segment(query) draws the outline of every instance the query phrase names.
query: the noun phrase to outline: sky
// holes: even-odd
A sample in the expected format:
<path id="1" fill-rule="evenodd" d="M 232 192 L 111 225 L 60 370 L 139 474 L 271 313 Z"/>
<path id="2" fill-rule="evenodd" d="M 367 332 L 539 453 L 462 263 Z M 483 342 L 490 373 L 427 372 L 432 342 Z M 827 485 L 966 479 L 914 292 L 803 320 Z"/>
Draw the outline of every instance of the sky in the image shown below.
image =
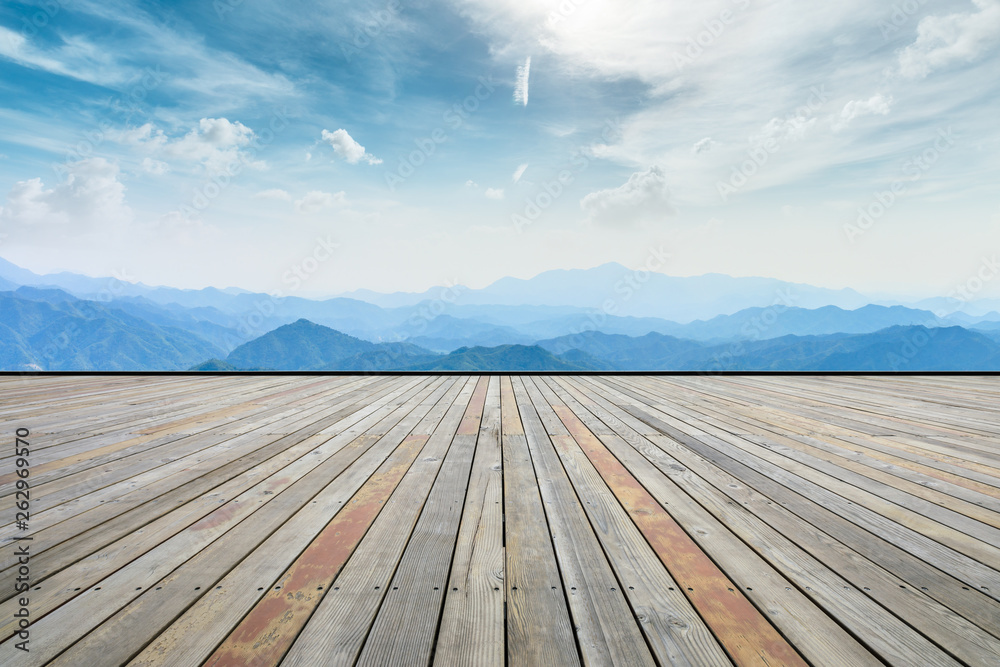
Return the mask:
<path id="1" fill-rule="evenodd" d="M 458 283 L 478 288 L 504 276 L 527 278 L 546 270 L 619 262 L 634 269 L 667 252 L 662 272 L 680 276 L 710 273 L 771 277 L 880 295 L 943 296 L 963 285 L 978 297 L 1000 297 L 1000 76 L 1000 0 L 929 0 L 810 2 L 783 0 L 465 0 L 317 2 L 234 0 L 152 2 L 43 0 L 0 5 L 0 257 L 40 273 L 60 270 L 189 288 L 238 286 L 259 291 L 320 295 L 359 289 L 412 291 Z"/>

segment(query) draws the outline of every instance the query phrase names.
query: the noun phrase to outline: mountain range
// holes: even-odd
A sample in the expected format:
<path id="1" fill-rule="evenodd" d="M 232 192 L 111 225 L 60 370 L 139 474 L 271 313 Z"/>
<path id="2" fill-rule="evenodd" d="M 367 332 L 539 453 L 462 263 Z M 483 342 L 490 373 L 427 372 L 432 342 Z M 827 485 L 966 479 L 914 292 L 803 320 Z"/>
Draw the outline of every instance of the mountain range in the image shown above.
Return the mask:
<path id="1" fill-rule="evenodd" d="M 908 369 L 992 370 L 995 360 L 992 346 L 1000 343 L 1000 314 L 989 300 L 940 316 L 929 310 L 890 304 L 873 304 L 853 290 L 831 290 L 767 279 L 712 275 L 687 278 L 635 272 L 613 263 L 587 270 L 549 271 L 529 280 L 503 279 L 483 289 L 437 288 L 424 293 L 381 295 L 361 291 L 320 300 L 291 296 L 278 298 L 237 288 L 186 290 L 64 273 L 37 275 L 0 258 L 0 368 L 14 371 L 85 370 L 275 369 L 280 370 L 593 370 L 822 369 L 893 370 L 887 359 L 911 337 L 930 339 L 900 364 Z"/>

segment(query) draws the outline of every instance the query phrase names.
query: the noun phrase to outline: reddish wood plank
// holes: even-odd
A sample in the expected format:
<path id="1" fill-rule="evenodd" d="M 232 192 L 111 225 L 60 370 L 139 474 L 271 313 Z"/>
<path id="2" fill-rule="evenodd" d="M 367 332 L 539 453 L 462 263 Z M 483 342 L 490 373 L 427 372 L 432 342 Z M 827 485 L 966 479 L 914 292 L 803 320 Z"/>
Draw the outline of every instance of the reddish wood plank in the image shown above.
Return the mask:
<path id="1" fill-rule="evenodd" d="M 572 447 L 572 440 L 582 449 L 627 511 L 670 573 L 685 590 L 687 596 L 737 665 L 807 665 L 804 660 L 715 564 L 567 406 L 553 405 L 553 409 L 572 436 L 552 436 L 553 442 L 565 451 Z"/>
<path id="2" fill-rule="evenodd" d="M 252 610 L 206 662 L 205 666 L 216 667 L 264 666 L 278 664 L 321 600 L 326 591 L 356 547 L 428 439 L 428 434 L 409 435 L 385 464 L 361 487 L 347 507 L 338 513 L 292 565 L 279 582 Z"/>

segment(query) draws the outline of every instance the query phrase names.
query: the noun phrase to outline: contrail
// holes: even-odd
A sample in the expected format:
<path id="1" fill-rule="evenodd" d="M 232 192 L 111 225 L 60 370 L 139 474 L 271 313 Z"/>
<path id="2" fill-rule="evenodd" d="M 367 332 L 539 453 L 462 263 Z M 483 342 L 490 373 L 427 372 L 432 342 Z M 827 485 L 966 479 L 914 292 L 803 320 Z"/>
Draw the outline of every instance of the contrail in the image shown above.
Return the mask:
<path id="1" fill-rule="evenodd" d="M 528 105 L 529 84 L 529 80 L 531 57 L 527 56 L 524 65 L 517 68 L 517 75 L 513 98 L 516 103 L 520 103 L 524 106 Z"/>

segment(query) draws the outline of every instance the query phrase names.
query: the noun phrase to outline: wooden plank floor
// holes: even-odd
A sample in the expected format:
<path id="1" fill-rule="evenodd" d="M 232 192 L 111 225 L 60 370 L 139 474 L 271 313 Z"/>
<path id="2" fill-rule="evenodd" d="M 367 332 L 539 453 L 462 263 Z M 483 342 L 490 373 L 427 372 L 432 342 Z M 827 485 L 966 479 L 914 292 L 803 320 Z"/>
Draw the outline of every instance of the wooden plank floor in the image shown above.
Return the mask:
<path id="1" fill-rule="evenodd" d="M 0 665 L 906 665 L 1000 665 L 1000 378 L 981 376 L 471 376 L 1 377 L 0 408 L 5 430 L 0 472 Z M 29 494 L 27 529 L 15 523 L 20 490 Z M 26 461 L 17 461 L 16 430 L 28 430 Z M 28 463 L 27 490 L 15 472 Z"/>

